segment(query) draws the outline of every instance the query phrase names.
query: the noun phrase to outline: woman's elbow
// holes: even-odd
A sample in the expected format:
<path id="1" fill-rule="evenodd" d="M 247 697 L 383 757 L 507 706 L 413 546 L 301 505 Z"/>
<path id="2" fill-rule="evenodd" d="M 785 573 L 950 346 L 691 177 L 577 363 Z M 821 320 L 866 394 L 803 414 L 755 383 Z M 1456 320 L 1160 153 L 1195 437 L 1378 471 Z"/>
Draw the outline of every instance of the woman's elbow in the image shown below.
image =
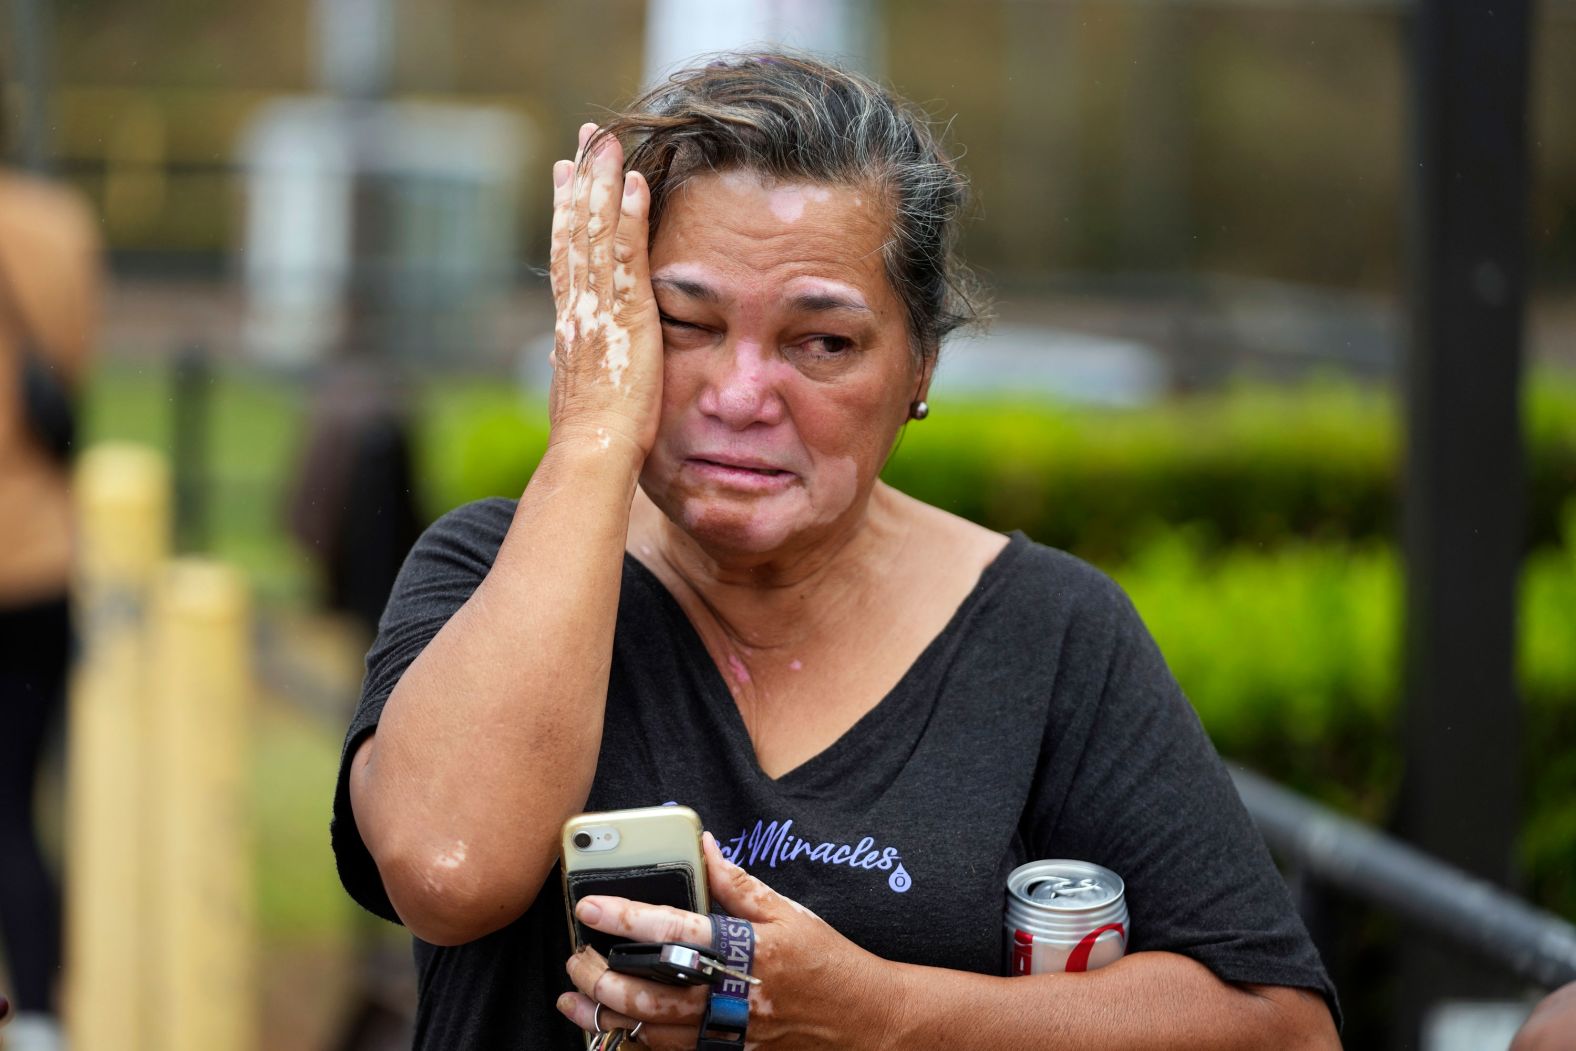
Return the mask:
<path id="1" fill-rule="evenodd" d="M 1267 1030 L 1273 1034 L 1273 1041 L 1264 1045 L 1296 1051 L 1340 1051 L 1341 1045 L 1331 1012 L 1323 997 L 1312 990 L 1283 986 L 1251 986 L 1245 988 L 1265 1006 Z"/>
<path id="2" fill-rule="evenodd" d="M 524 913 L 534 899 L 534 890 L 488 875 L 457 850 L 427 857 L 379 860 L 378 867 L 391 904 L 401 921 L 414 936 L 432 945 L 453 946 L 471 942 L 505 927 Z"/>

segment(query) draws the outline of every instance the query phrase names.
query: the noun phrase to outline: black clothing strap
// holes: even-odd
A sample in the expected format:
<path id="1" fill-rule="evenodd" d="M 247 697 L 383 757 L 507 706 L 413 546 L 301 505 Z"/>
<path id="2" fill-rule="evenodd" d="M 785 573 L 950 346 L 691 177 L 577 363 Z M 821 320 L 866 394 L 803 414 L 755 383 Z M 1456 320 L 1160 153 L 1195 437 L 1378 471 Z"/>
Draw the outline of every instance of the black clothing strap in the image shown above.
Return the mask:
<path id="1" fill-rule="evenodd" d="M 58 462 L 64 464 L 70 460 L 76 441 L 77 420 L 73 395 L 59 370 L 43 353 L 41 344 L 29 323 L 0 255 L 0 317 L 15 338 L 18 352 L 24 416 L 28 429 L 38 443 Z"/>

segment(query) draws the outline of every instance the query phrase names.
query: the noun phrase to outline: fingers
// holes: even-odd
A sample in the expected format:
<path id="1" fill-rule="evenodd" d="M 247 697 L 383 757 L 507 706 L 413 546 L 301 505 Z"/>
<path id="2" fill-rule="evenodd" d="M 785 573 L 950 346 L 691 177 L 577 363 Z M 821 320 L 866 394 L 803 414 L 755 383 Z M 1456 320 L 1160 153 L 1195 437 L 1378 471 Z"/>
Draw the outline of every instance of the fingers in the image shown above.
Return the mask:
<path id="1" fill-rule="evenodd" d="M 566 970 L 575 987 L 592 1001 L 604 1004 L 603 1027 L 608 1028 L 608 1009 L 634 1020 L 662 1024 L 695 1024 L 703 1015 L 710 989 L 702 986 L 673 986 L 612 971 L 600 954 L 590 949 L 583 949 L 568 959 Z"/>
<path id="2" fill-rule="evenodd" d="M 550 243 L 549 277 L 556 308 L 560 317 L 564 316 L 569 305 L 570 291 L 573 285 L 575 264 L 571 251 L 575 198 L 575 174 L 578 169 L 585 144 L 596 126 L 588 122 L 580 126 L 576 151 L 572 161 L 560 160 L 553 165 L 553 208 Z"/>
<path id="3" fill-rule="evenodd" d="M 648 252 L 648 222 L 650 202 L 649 187 L 640 172 L 631 171 L 625 174 L 617 228 L 612 248 L 614 260 L 612 282 L 617 310 L 624 316 L 651 305 Z"/>
<path id="4" fill-rule="evenodd" d="M 570 203 L 572 198 L 571 183 L 573 175 L 573 162 L 566 160 L 555 161 L 552 172 L 553 188 L 553 207 L 550 244 L 549 271 L 551 288 L 556 306 L 561 310 L 565 305 L 569 281 L 567 269 L 571 214 Z"/>
<path id="5" fill-rule="evenodd" d="M 783 898 L 765 884 L 725 858 L 712 835 L 707 831 L 702 838 L 708 873 L 708 883 L 716 903 L 732 915 L 755 922 L 769 921 L 780 913 L 787 899 Z"/>
<path id="6" fill-rule="evenodd" d="M 577 217 L 583 221 L 583 256 L 587 261 L 586 285 L 595 291 L 598 307 L 611 306 L 604 300 L 612 286 L 613 259 L 611 245 L 619 223 L 623 184 L 622 150 L 615 137 L 593 137 L 588 160 L 581 161 L 585 171 L 582 187 L 577 192 Z"/>
<path id="7" fill-rule="evenodd" d="M 607 184 L 609 159 L 605 151 L 617 143 L 605 137 L 597 140 L 594 130 L 577 153 L 572 189 L 570 251 L 572 283 L 572 294 L 579 294 L 589 286 L 596 286 L 596 280 L 589 272 L 593 240 L 606 245 L 607 219 L 606 211 L 609 199 L 617 197 Z"/>
<path id="8" fill-rule="evenodd" d="M 670 1051 L 674 1049 L 694 1049 L 697 1038 L 696 1024 L 680 1025 L 654 1023 L 646 1021 L 640 1031 L 636 1046 L 651 1048 L 655 1051 Z M 588 1032 L 595 1032 L 595 1017 L 596 1001 L 581 993 L 564 993 L 555 1006 L 573 1023 Z M 604 1006 L 601 1017 L 602 1028 L 633 1028 L 636 1020 L 627 1018 Z"/>
<path id="9" fill-rule="evenodd" d="M 657 942 L 680 941 L 709 945 L 712 938 L 711 920 L 705 916 L 668 906 L 652 905 L 609 896 L 588 896 L 577 905 L 576 914 L 579 920 L 599 931 L 639 942 Z"/>
<path id="10" fill-rule="evenodd" d="M 554 359 L 561 363 L 582 338 L 605 340 L 605 367 L 616 388 L 629 361 L 628 334 L 611 323 L 631 321 L 639 306 L 649 308 L 651 298 L 645 258 L 646 216 L 649 200 L 643 178 L 623 174 L 623 149 L 616 138 L 587 123 L 581 127 L 580 144 L 567 185 L 560 190 L 561 166 L 555 166 L 555 200 L 553 251 L 562 262 L 553 266 L 555 303 L 559 320 Z M 623 230 L 627 209 L 630 229 Z"/>

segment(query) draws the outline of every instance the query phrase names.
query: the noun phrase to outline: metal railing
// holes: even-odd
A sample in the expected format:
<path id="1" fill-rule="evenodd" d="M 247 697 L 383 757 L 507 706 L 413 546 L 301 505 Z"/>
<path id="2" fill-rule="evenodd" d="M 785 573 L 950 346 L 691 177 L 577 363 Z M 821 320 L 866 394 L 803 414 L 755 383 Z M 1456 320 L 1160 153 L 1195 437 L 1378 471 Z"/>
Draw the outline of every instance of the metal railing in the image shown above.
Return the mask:
<path id="1" fill-rule="evenodd" d="M 1272 851 L 1303 874 L 1384 909 L 1473 954 L 1475 959 L 1495 965 L 1520 978 L 1550 989 L 1576 980 L 1576 927 L 1555 915 L 1534 907 L 1495 885 L 1470 876 L 1416 849 L 1301 796 L 1256 773 L 1234 765 L 1229 768 L 1239 794 Z"/>

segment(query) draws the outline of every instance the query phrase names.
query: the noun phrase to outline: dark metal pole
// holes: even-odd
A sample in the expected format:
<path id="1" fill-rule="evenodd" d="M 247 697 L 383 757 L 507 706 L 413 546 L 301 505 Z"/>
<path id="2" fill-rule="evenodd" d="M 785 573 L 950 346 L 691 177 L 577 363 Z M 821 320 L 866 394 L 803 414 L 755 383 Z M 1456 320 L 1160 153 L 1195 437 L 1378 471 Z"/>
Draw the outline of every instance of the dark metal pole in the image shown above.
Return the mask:
<path id="1" fill-rule="evenodd" d="M 1524 477 L 1519 409 L 1526 268 L 1529 14 L 1528 0 L 1421 0 L 1413 15 L 1414 145 L 1409 239 L 1412 334 L 1406 371 L 1407 449 L 1403 518 L 1406 573 L 1404 776 L 1398 816 L 1402 832 L 1415 846 L 1467 872 L 1502 885 L 1513 877 L 1512 850 L 1519 826 L 1520 719 L 1513 677 L 1516 581 L 1523 542 Z M 1436 999 L 1493 992 L 1488 979 L 1409 942 L 1401 960 L 1400 1042 L 1412 1047 L 1421 1011 Z"/>
<path id="2" fill-rule="evenodd" d="M 176 549 L 183 554 L 203 552 L 208 548 L 208 477 L 207 473 L 212 376 L 209 358 L 204 346 L 193 344 L 182 349 L 176 357 L 174 368 L 173 460 L 174 472 Z"/>
<path id="3" fill-rule="evenodd" d="M 15 160 L 27 170 L 41 174 L 47 173 L 49 165 L 48 109 L 49 85 L 49 58 L 51 51 L 50 13 L 46 0 L 10 0 L 13 47 L 12 54 L 24 100 L 20 128 L 15 141 Z"/>

